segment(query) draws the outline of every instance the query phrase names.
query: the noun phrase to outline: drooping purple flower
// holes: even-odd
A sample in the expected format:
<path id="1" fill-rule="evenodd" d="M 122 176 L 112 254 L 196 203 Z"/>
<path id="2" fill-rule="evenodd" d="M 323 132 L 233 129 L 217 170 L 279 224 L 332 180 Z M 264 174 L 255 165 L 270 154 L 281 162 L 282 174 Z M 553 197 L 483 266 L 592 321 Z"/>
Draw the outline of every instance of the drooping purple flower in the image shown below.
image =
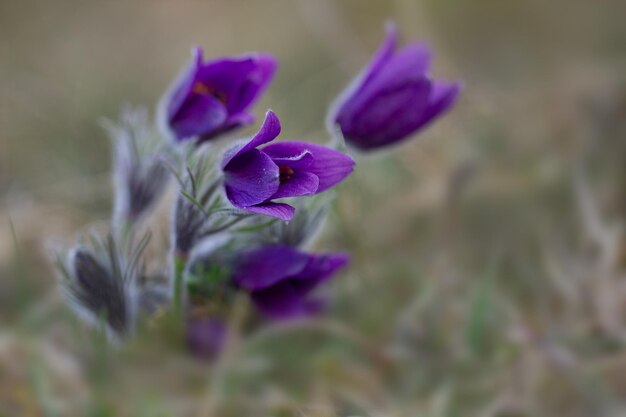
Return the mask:
<path id="1" fill-rule="evenodd" d="M 265 54 L 250 54 L 235 58 L 225 58 L 204 62 L 202 48 L 195 48 L 193 60 L 166 95 L 162 103 L 161 116 L 162 120 L 178 141 L 193 140 L 204 141 L 240 126 L 252 123 L 256 118 L 246 111 L 260 96 L 273 78 L 277 65 L 276 58 Z"/>
<path id="2" fill-rule="evenodd" d="M 267 145 L 260 149 L 256 148 L 273 140 L 279 135 L 281 128 L 279 119 L 272 111 L 268 111 L 262 126 L 256 135 L 248 143 L 229 149 L 222 162 L 222 166 L 226 196 L 233 205 L 249 212 L 262 214 L 284 220 L 291 220 L 295 209 L 290 205 L 271 201 L 279 198 L 304 196 L 320 193 L 339 183 L 353 171 L 354 160 L 347 155 L 332 149 L 320 145 L 303 142 L 281 142 Z"/>
<path id="3" fill-rule="evenodd" d="M 285 245 L 270 245 L 244 251 L 238 255 L 233 267 L 233 282 L 239 288 L 250 293 L 252 301 L 261 312 L 270 318 L 277 319 L 287 319 L 317 313 L 323 306 L 323 300 L 310 295 L 319 285 L 328 280 L 340 269 L 347 265 L 349 257 L 343 253 L 309 254 Z"/>
<path id="4" fill-rule="evenodd" d="M 450 109 L 458 98 L 461 88 L 461 83 L 433 80 L 429 73 L 432 55 L 428 46 L 422 43 L 412 43 L 396 51 L 397 31 L 395 25 L 389 25 L 386 38 L 382 45 L 368 66 L 342 94 L 329 114 L 330 121 L 340 127 L 346 142 L 362 150 L 371 150 L 394 144 L 408 138 L 412 134 L 423 128 Z"/>

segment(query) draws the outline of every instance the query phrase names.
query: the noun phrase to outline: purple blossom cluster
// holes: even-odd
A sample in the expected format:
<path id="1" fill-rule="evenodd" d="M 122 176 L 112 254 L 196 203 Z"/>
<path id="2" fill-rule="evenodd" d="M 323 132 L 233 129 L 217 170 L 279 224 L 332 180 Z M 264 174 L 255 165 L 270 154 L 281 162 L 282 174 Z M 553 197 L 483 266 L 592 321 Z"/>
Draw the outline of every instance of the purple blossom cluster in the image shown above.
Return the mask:
<path id="1" fill-rule="evenodd" d="M 74 308 L 93 322 L 104 320 L 110 334 L 126 338 L 135 327 L 134 321 L 166 310 L 185 327 L 187 348 L 200 357 L 216 356 L 229 332 L 226 325 L 229 308 L 240 294 L 245 294 L 261 317 L 271 320 L 286 320 L 318 314 L 328 303 L 316 290 L 350 262 L 347 253 L 314 253 L 307 249 L 312 236 L 320 230 L 332 199 L 327 192 L 345 180 L 354 171 L 355 161 L 344 149 L 371 152 L 404 141 L 448 111 L 459 97 L 460 84 L 434 80 L 429 73 L 432 55 L 426 44 L 414 43 L 397 50 L 397 31 L 390 25 L 385 41 L 363 72 L 340 95 L 328 113 L 328 129 L 332 139 L 325 145 L 305 141 L 278 140 L 282 121 L 269 109 L 255 135 L 231 144 L 228 139 L 237 129 L 255 122 L 251 109 L 267 89 L 277 71 L 277 59 L 268 54 L 253 54 L 205 61 L 202 49 L 195 47 L 192 60 L 162 98 L 153 124 L 144 111 L 125 111 L 119 124 L 107 124 L 114 141 L 114 211 L 107 245 L 78 244 L 59 263 L 64 291 Z M 172 184 L 176 184 L 177 196 L 172 208 L 170 233 L 171 249 L 166 267 L 157 273 L 162 279 L 154 281 L 141 258 L 148 239 L 138 239 L 143 221 L 155 210 Z"/>

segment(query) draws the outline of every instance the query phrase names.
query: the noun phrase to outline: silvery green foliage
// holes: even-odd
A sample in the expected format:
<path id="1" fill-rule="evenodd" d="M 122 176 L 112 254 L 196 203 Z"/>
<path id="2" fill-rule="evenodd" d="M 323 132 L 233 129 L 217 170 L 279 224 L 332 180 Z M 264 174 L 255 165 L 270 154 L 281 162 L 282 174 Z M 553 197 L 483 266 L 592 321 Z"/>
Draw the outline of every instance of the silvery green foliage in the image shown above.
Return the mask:
<path id="1" fill-rule="evenodd" d="M 312 242 L 322 229 L 332 204 L 334 197 L 332 192 L 303 199 L 296 200 L 292 203 L 297 208 L 294 217 L 290 222 L 272 221 L 268 224 L 266 219 L 260 218 L 256 218 L 260 225 L 256 238 L 267 243 L 276 243 L 296 247 L 303 247 Z"/>
<path id="2" fill-rule="evenodd" d="M 151 282 L 147 282 L 139 285 L 139 295 L 138 308 L 141 313 L 150 316 L 168 306 L 171 296 L 169 285 Z"/>
<path id="3" fill-rule="evenodd" d="M 216 164 L 209 152 L 212 148 L 207 147 L 201 150 L 196 149 L 188 161 L 184 174 L 179 179 L 180 187 L 179 194 L 174 208 L 172 229 L 175 253 L 185 258 L 189 256 L 194 248 L 209 236 L 214 235 L 225 230 L 249 216 L 239 210 L 231 208 L 225 204 L 220 187 L 222 179 L 216 168 Z"/>
<path id="4" fill-rule="evenodd" d="M 122 111 L 118 124 L 106 121 L 104 125 L 113 140 L 114 150 L 113 170 L 114 182 L 114 200 L 113 223 L 116 227 L 132 226 L 146 216 L 164 193 L 170 178 L 167 159 L 168 151 L 167 145 L 157 130 L 152 124 L 145 108 L 135 108 L 125 107 Z"/>
<path id="5" fill-rule="evenodd" d="M 121 338 L 133 331 L 138 309 L 137 305 L 139 300 L 137 287 L 139 278 L 144 271 L 139 260 L 148 240 L 147 236 L 135 245 L 128 245 L 128 249 L 122 248 L 110 234 L 106 240 L 92 238 L 90 244 L 79 244 L 70 250 L 66 259 L 58 261 L 61 274 L 61 287 L 71 306 L 82 319 L 95 326 L 105 323 L 108 334 Z"/>

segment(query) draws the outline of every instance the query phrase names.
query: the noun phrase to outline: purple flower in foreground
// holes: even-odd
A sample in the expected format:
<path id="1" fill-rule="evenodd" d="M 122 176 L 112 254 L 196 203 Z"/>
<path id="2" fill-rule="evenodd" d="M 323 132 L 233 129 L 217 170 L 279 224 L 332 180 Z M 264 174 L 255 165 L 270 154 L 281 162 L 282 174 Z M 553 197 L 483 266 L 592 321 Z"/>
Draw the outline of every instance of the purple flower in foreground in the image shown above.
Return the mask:
<path id="1" fill-rule="evenodd" d="M 208 140 L 219 134 L 240 126 L 252 123 L 255 117 L 246 111 L 260 96 L 271 80 L 277 67 L 277 60 L 270 55 L 260 54 L 251 54 L 237 58 L 224 58 L 203 63 L 202 48 L 195 48 L 193 61 L 167 94 L 162 105 L 162 120 L 170 129 L 178 141 L 182 141 L 196 138 L 200 141 Z"/>
<path id="2" fill-rule="evenodd" d="M 329 116 L 332 122 L 339 125 L 346 141 L 359 149 L 370 150 L 390 145 L 399 142 L 424 127 L 451 108 L 458 98 L 461 88 L 460 82 L 450 83 L 432 79 L 429 73 L 432 55 L 427 45 L 419 43 L 412 43 L 396 51 L 397 33 L 395 26 L 390 25 L 384 42 L 368 66 L 340 97 Z"/>
<path id="3" fill-rule="evenodd" d="M 345 254 L 339 253 L 317 254 L 309 254 L 285 245 L 271 245 L 245 251 L 237 256 L 232 273 L 233 282 L 237 287 L 250 293 L 252 301 L 261 312 L 272 319 L 287 319 L 317 313 L 323 306 L 323 300 L 310 297 L 311 292 L 324 282 L 331 278 L 335 273 L 349 262 L 349 257 Z"/>
<path id="4" fill-rule="evenodd" d="M 279 198 L 305 196 L 320 193 L 337 184 L 353 171 L 354 162 L 351 157 L 335 150 L 319 145 L 303 142 L 282 142 L 271 144 L 259 149 L 257 147 L 273 140 L 279 135 L 281 128 L 279 120 L 272 111 L 268 111 L 262 126 L 256 135 L 247 143 L 231 149 L 227 152 L 222 162 L 222 166 L 226 196 L 233 205 L 249 212 L 267 215 L 284 220 L 292 220 L 295 209 L 286 203 L 278 203 L 271 201 Z"/>

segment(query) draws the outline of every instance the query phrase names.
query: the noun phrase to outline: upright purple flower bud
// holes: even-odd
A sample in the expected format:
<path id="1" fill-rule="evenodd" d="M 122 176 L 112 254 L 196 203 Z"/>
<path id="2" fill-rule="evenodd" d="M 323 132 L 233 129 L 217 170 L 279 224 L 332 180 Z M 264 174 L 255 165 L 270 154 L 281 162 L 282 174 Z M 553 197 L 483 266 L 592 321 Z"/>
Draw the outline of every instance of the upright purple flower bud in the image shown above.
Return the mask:
<path id="1" fill-rule="evenodd" d="M 250 293 L 252 301 L 261 312 L 272 319 L 288 319 L 312 314 L 318 312 L 323 306 L 323 299 L 311 297 L 311 293 L 321 284 L 329 279 L 349 262 L 349 257 L 343 253 L 312 254 L 306 253 L 285 245 L 269 245 L 240 252 L 234 262 L 232 276 L 234 284 L 239 288 Z"/>
<path id="2" fill-rule="evenodd" d="M 353 171 L 354 162 L 352 158 L 340 152 L 320 145 L 303 142 L 282 142 L 271 144 L 259 149 L 257 147 L 272 141 L 279 135 L 281 128 L 279 119 L 272 111 L 268 111 L 262 126 L 258 132 L 248 143 L 231 148 L 226 154 L 221 165 L 224 175 L 224 184 L 227 198 L 234 206 L 249 212 L 262 214 L 284 220 L 291 220 L 295 209 L 290 205 L 271 201 L 280 198 L 306 196 L 320 193 L 339 183 Z"/>
<path id="3" fill-rule="evenodd" d="M 160 111 L 160 122 L 179 141 L 193 140 L 202 141 L 208 140 L 222 133 L 253 122 L 255 117 L 246 111 L 260 96 L 267 87 L 274 75 L 277 65 L 276 59 L 270 55 L 260 54 L 250 54 L 235 58 L 225 58 L 204 62 L 202 48 L 195 48 L 193 60 L 170 89 L 162 101 Z"/>
<path id="4" fill-rule="evenodd" d="M 384 42 L 368 66 L 342 94 L 328 116 L 330 122 L 339 126 L 347 143 L 362 150 L 371 150 L 391 145 L 406 139 L 412 134 L 420 130 L 450 109 L 458 98 L 462 85 L 458 82 L 451 83 L 432 79 L 429 73 L 432 56 L 430 49 L 425 44 L 412 43 L 396 51 L 397 31 L 395 25 L 390 25 Z"/>

